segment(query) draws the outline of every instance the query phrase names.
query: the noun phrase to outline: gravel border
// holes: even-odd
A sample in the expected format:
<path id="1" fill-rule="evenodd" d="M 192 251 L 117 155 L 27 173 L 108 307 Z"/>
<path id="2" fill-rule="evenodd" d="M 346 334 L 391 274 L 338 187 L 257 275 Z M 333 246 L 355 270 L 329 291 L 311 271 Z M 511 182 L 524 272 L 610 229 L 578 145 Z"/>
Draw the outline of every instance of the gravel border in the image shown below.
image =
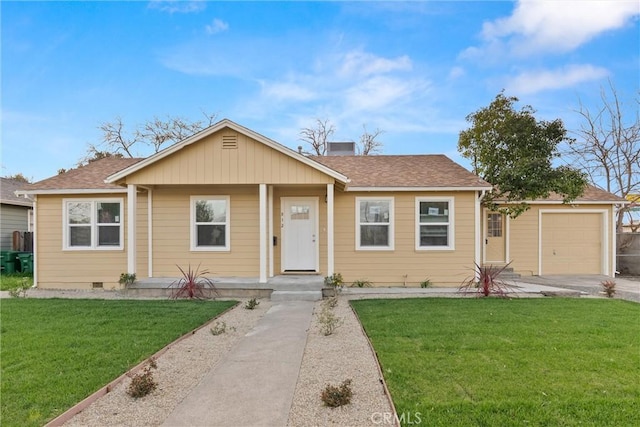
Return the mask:
<path id="1" fill-rule="evenodd" d="M 314 308 L 314 314 L 309 332 L 292 406 L 289 417 L 288 426 L 327 426 L 331 425 L 352 426 L 381 425 L 384 416 L 386 420 L 395 413 L 386 391 L 376 358 L 356 316 L 346 298 L 340 298 L 337 305 L 332 311 L 337 317 L 343 319 L 343 323 L 333 334 L 326 336 L 321 333 L 318 317 L 323 307 L 324 301 L 317 302 Z M 352 403 L 341 407 L 331 408 L 324 405 L 319 396 L 328 383 L 337 386 L 347 379 L 352 379 L 351 387 L 353 392 Z"/>
<path id="2" fill-rule="evenodd" d="M 156 426 L 162 424 L 171 412 L 199 382 L 202 378 L 245 334 L 251 330 L 272 305 L 270 301 L 261 300 L 259 305 L 253 310 L 244 309 L 245 300 L 240 300 L 240 304 L 211 322 L 188 338 L 177 343 L 156 359 L 157 369 L 152 371 L 159 388 L 143 398 L 132 399 L 126 392 L 131 380 L 127 379 L 63 425 L 67 426 L 85 426 L 89 427 L 114 426 Z M 226 323 L 226 333 L 214 336 L 210 331 L 213 326 L 222 322 Z"/>

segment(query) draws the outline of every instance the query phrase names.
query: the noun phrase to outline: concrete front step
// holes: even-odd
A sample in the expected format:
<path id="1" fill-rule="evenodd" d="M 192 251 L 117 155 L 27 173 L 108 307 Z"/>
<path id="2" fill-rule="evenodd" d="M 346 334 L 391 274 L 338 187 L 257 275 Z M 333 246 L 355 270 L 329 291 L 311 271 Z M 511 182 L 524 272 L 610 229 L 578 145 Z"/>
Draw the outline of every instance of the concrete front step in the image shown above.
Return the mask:
<path id="1" fill-rule="evenodd" d="M 276 302 L 287 301 L 317 301 L 322 299 L 322 290 L 312 291 L 282 291 L 276 290 L 271 293 L 271 300 Z"/>

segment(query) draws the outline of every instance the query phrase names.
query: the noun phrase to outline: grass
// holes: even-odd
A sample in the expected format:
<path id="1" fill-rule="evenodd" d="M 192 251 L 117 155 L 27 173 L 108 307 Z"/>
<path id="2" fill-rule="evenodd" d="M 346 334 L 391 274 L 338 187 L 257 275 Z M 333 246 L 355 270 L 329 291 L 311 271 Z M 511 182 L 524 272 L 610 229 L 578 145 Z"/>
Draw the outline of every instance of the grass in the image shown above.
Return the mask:
<path id="1" fill-rule="evenodd" d="M 235 303 L 230 301 L 158 301 L 31 299 L 3 299 L 0 313 L 1 361 L 1 416 L 3 426 L 35 426 L 44 424 L 175 339 L 209 320 Z"/>
<path id="2" fill-rule="evenodd" d="M 622 300 L 576 299 L 526 299 L 506 300 L 490 299 L 435 299 L 365 300 L 352 302 L 375 348 L 402 425 L 419 424 L 433 426 L 607 426 L 640 425 L 640 305 Z"/>
<path id="3" fill-rule="evenodd" d="M 33 277 L 31 273 L 13 273 L 9 274 L 2 274 L 0 277 L 0 291 L 6 291 L 16 289 L 22 286 L 24 282 L 30 286 L 34 285 L 33 284 Z"/>

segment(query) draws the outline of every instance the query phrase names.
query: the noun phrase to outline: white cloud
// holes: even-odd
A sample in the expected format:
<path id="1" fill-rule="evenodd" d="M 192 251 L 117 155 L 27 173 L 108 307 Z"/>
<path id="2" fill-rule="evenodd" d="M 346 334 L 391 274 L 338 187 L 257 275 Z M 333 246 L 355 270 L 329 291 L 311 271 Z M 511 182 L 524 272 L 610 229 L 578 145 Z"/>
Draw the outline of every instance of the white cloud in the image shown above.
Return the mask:
<path id="1" fill-rule="evenodd" d="M 300 84 L 293 82 L 262 82 L 262 96 L 277 100 L 300 101 L 308 101 L 317 97 L 313 90 Z"/>
<path id="2" fill-rule="evenodd" d="M 175 13 L 194 13 L 202 11 L 206 8 L 206 2 L 203 0 L 191 0 L 187 1 L 175 0 L 150 0 L 148 7 L 152 9 L 155 9 L 172 14 Z"/>
<path id="3" fill-rule="evenodd" d="M 482 35 L 487 45 L 506 42 L 511 53 L 523 55 L 547 51 L 556 52 L 565 52 L 570 51 L 587 42 L 604 32 L 621 28 L 640 15 L 640 10 L 637 0 L 630 1 L 624 0 L 556 1 L 520 0 L 511 16 L 484 23 Z"/>
<path id="4" fill-rule="evenodd" d="M 226 31 L 229 27 L 228 23 L 225 22 L 217 18 L 215 18 L 210 25 L 206 25 L 205 29 L 207 33 L 211 35 Z"/>
<path id="5" fill-rule="evenodd" d="M 450 80 L 454 80 L 464 76 L 466 73 L 463 67 L 455 66 L 450 71 L 448 77 Z"/>
<path id="6" fill-rule="evenodd" d="M 409 97 L 414 89 L 419 89 L 410 82 L 404 79 L 396 78 L 385 76 L 376 76 L 347 88 L 345 95 L 345 100 L 350 109 L 361 111 L 376 111 L 387 107 L 399 101 L 401 102 Z"/>
<path id="7" fill-rule="evenodd" d="M 345 77 L 356 76 L 368 76 L 395 71 L 408 71 L 412 69 L 412 63 L 409 57 L 405 55 L 397 58 L 391 59 L 380 57 L 369 53 L 358 51 L 352 51 L 345 54 L 340 69 L 339 74 Z"/>
<path id="8" fill-rule="evenodd" d="M 603 68 L 586 64 L 584 65 L 571 65 L 555 70 L 542 70 L 525 72 L 511 79 L 506 86 L 506 90 L 511 93 L 522 94 L 529 94 L 552 89 L 559 89 L 573 86 L 577 84 L 600 79 L 608 76 L 609 72 Z"/>

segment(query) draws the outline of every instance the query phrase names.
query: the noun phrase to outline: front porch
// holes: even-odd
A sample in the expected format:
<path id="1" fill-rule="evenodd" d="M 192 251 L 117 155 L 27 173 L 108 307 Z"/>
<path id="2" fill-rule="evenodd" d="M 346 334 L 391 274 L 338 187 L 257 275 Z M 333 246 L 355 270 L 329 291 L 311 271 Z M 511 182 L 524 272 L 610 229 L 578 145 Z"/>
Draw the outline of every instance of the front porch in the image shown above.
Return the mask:
<path id="1" fill-rule="evenodd" d="M 262 283 L 258 277 L 218 277 L 213 279 L 219 298 L 269 298 L 273 300 L 322 300 L 322 290 L 324 286 L 324 277 L 317 275 L 278 275 L 267 279 L 266 283 Z M 160 277 L 140 279 L 125 289 L 126 295 L 150 297 L 170 297 L 179 278 Z"/>

